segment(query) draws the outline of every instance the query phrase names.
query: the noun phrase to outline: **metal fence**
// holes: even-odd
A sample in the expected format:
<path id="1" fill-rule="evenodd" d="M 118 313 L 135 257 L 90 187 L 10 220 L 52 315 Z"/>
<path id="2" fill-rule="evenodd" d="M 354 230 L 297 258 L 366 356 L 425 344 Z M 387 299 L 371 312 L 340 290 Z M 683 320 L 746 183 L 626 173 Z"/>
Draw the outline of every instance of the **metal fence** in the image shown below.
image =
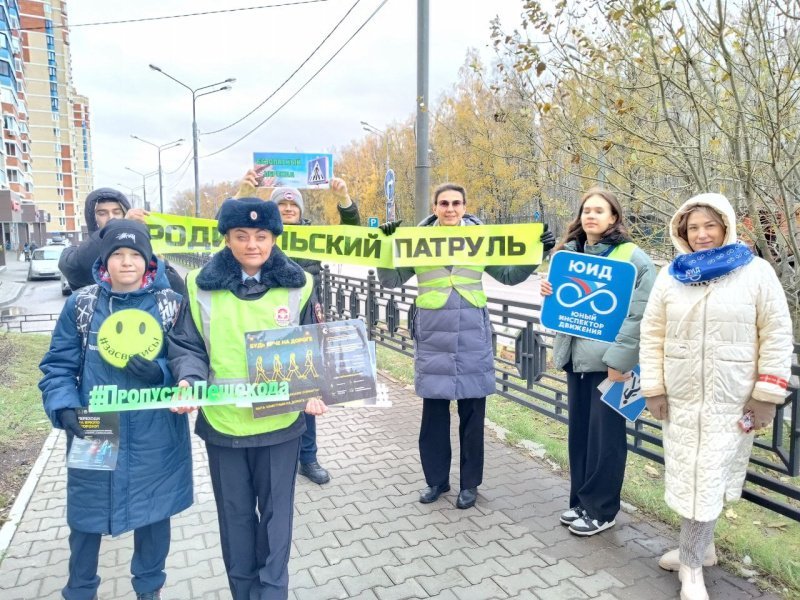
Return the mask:
<path id="1" fill-rule="evenodd" d="M 493 342 L 495 352 L 496 392 L 499 396 L 522 405 L 562 423 L 567 423 L 566 381 L 563 374 L 553 368 L 549 359 L 553 336 L 541 326 L 538 315 L 541 306 L 489 297 L 488 307 L 494 331 Z M 407 286 L 392 290 L 382 288 L 372 270 L 366 279 L 334 274 L 326 266 L 323 270 L 323 300 L 328 318 L 332 320 L 358 318 L 365 320 L 370 338 L 380 345 L 408 356 L 413 357 L 413 341 L 409 336 L 407 324 L 417 292 L 417 287 Z M 800 474 L 800 421 L 798 413 L 798 391 L 795 387 L 791 392 L 786 404 L 778 409 L 770 436 L 757 436 L 743 496 L 747 500 L 800 522 L 800 481 L 790 479 Z M 628 423 L 628 447 L 634 453 L 663 464 L 661 424 L 643 416 L 633 424 Z M 800 368 L 794 366 L 793 375 L 800 375 Z"/>

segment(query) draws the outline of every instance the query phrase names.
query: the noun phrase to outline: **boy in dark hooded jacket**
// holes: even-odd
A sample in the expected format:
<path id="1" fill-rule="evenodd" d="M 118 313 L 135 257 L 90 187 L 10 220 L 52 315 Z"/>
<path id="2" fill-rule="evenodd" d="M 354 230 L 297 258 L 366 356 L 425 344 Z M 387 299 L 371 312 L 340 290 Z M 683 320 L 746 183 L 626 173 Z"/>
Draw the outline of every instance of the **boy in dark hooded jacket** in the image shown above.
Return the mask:
<path id="1" fill-rule="evenodd" d="M 67 478 L 67 522 L 70 528 L 69 580 L 61 593 L 66 600 L 95 600 L 101 577 L 97 575 L 101 537 L 133 531 L 132 584 L 138 600 L 158 600 L 166 578 L 165 563 L 170 544 L 170 518 L 192 504 L 192 467 L 187 416 L 160 409 L 119 412 L 119 457 L 114 471 L 69 468 Z M 170 291 L 161 260 L 153 256 L 146 226 L 126 219 L 113 219 L 95 237 L 98 256 L 94 264 L 95 286 L 80 291 L 68 298 L 56 326 L 49 351 L 39 365 L 44 375 L 40 383 L 44 408 L 54 427 L 66 430 L 68 449 L 76 436 L 82 439 L 85 434 L 75 410 L 88 405 L 91 389 L 96 385 L 115 385 L 122 390 L 168 386 L 173 384 L 163 344 L 153 361 L 135 354 L 121 369 L 103 359 L 98 348 L 99 328 L 109 318 L 127 311 L 149 314 L 163 331 L 168 329 L 183 297 Z M 83 333 L 79 324 L 78 304 L 88 293 L 94 296 L 88 323 Z"/>

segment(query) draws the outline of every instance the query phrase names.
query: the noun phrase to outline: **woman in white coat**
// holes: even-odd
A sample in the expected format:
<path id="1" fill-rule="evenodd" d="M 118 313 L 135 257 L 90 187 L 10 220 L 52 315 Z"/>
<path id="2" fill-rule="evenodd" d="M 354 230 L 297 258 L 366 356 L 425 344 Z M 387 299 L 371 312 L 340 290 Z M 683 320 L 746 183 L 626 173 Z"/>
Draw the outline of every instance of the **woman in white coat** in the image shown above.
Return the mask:
<path id="1" fill-rule="evenodd" d="M 746 421 L 752 421 L 752 431 L 768 426 L 774 419 L 776 407 L 784 402 L 790 372 L 792 351 L 792 327 L 784 291 L 770 265 L 736 240 L 735 214 L 728 200 L 720 194 L 705 193 L 689 199 L 674 215 L 670 224 L 671 238 L 680 255 L 660 272 L 651 293 L 641 326 L 640 353 L 642 388 L 650 412 L 663 423 L 665 469 L 665 500 L 682 518 L 679 549 L 666 553 L 658 562 L 663 569 L 679 571 L 682 600 L 704 600 L 708 598 L 701 568 L 717 563 L 712 534 L 724 502 L 740 498 L 754 437 Z"/>

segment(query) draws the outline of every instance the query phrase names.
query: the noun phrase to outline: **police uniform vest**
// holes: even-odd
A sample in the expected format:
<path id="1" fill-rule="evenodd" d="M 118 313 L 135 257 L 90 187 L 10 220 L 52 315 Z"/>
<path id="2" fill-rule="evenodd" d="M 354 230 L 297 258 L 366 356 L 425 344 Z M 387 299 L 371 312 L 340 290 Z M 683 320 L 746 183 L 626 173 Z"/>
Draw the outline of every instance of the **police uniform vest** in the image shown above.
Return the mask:
<path id="1" fill-rule="evenodd" d="M 479 308 L 486 306 L 487 298 L 482 285 L 483 266 L 455 266 L 450 270 L 443 266 L 414 268 L 418 281 L 419 293 L 416 300 L 417 307 L 427 309 L 438 309 L 444 306 L 453 289 L 473 306 Z"/>
<path id="2" fill-rule="evenodd" d="M 311 295 L 313 288 L 313 279 L 307 272 L 304 288 L 272 288 L 257 300 L 242 300 L 229 290 L 217 290 L 207 291 L 198 288 L 196 280 L 199 269 L 188 274 L 187 289 L 193 321 L 204 341 L 209 358 L 209 384 L 223 385 L 249 382 L 245 345 L 245 332 L 265 330 L 299 325 L 301 312 Z M 231 405 L 202 407 L 204 417 L 217 432 L 232 436 L 250 436 L 283 429 L 291 425 L 297 418 L 297 412 L 254 419 L 250 407 L 242 408 Z"/>

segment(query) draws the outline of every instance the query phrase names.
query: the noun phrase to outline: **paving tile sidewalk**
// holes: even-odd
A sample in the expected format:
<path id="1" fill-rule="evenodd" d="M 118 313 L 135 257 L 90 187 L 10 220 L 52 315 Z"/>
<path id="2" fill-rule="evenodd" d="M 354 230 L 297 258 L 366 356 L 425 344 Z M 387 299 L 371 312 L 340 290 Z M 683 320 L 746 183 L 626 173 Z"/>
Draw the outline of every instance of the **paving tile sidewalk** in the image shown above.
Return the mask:
<path id="1" fill-rule="evenodd" d="M 431 505 L 417 503 L 417 491 L 424 486 L 416 446 L 421 407 L 412 390 L 389 381 L 392 409 L 335 409 L 319 421 L 320 460 L 334 474 L 331 483 L 320 487 L 298 477 L 291 566 L 291 600 L 440 598 L 461 600 L 503 598 L 552 600 L 584 598 L 654 600 L 678 598 L 678 576 L 658 569 L 657 556 L 676 544 L 674 537 L 634 516 L 620 514 L 616 528 L 587 540 L 573 537 L 556 519 L 566 506 L 567 483 L 539 462 L 487 434 L 485 480 L 475 509 L 455 509 L 458 477 L 454 466 L 453 490 Z M 0 600 L 57 599 L 65 580 L 68 560 L 62 434 L 49 460 L 0 568 Z M 172 521 L 173 537 L 165 596 L 168 600 L 230 599 L 219 550 L 216 515 L 204 451 L 194 436 L 195 505 Z M 133 598 L 128 572 L 133 538 L 129 534 L 102 542 L 100 599 Z M 705 571 L 711 599 L 776 598 L 717 567 Z"/>

